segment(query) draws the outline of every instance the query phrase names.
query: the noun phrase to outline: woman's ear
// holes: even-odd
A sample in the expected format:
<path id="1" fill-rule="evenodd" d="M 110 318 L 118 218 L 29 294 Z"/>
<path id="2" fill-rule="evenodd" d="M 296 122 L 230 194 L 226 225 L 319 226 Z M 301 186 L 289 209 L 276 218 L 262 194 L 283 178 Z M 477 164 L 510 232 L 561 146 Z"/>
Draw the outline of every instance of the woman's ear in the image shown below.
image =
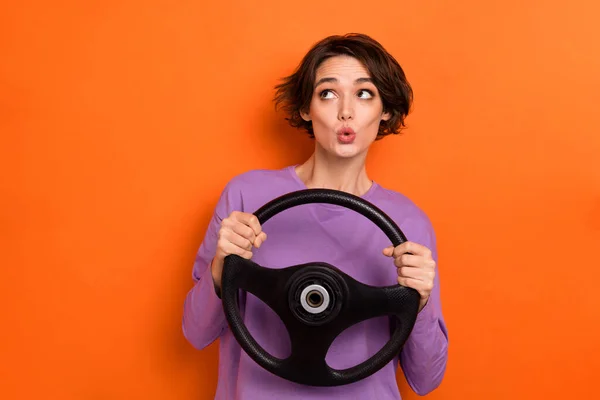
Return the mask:
<path id="1" fill-rule="evenodd" d="M 305 120 L 307 122 L 311 121 L 310 114 L 304 111 L 300 111 L 300 115 L 304 121 Z"/>
<path id="2" fill-rule="evenodd" d="M 382 121 L 387 121 L 391 118 L 391 114 L 388 112 L 384 112 L 382 115 Z"/>

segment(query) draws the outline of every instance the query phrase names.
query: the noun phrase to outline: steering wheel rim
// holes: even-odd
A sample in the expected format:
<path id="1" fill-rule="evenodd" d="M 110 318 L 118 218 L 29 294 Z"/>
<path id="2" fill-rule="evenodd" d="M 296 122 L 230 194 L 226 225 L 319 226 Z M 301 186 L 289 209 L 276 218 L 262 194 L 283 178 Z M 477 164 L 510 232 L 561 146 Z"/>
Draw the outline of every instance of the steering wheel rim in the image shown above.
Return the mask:
<path id="1" fill-rule="evenodd" d="M 277 269 L 266 268 L 236 255 L 230 255 L 225 258 L 222 278 L 221 297 L 226 318 L 232 333 L 244 351 L 260 366 L 274 374 L 290 381 L 309 386 L 336 386 L 349 384 L 365 378 L 380 370 L 398 354 L 411 332 L 417 317 L 420 296 L 416 290 L 398 284 L 382 287 L 376 287 L 362 284 L 332 265 L 320 262 L 313 262 Z M 381 210 L 362 198 L 345 192 L 329 189 L 304 189 L 283 195 L 270 201 L 254 212 L 262 225 L 274 216 L 290 208 L 305 204 L 326 203 L 348 208 L 366 217 L 381 229 L 395 246 L 408 240 L 394 221 Z M 337 335 L 349 327 L 361 321 L 382 315 L 395 316 L 395 329 L 387 343 L 373 356 L 353 367 L 340 370 L 329 367 L 325 361 L 327 350 Z M 292 341 L 292 355 L 284 359 L 274 357 L 255 341 L 243 322 L 238 305 L 239 290 L 245 290 L 257 296 L 277 313 L 284 323 Z M 305 313 L 296 303 L 301 286 L 308 278 L 320 282 L 330 290 L 326 294 L 334 299 L 328 314 L 320 319 Z M 282 301 L 282 296 L 286 298 L 287 302 Z"/>

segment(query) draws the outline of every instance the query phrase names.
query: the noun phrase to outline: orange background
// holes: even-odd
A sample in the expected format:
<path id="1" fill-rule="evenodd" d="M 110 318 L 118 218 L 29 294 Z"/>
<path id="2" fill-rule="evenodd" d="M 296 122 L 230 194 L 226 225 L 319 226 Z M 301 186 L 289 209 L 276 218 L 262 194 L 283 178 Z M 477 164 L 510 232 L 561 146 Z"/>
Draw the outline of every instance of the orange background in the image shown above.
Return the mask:
<path id="1" fill-rule="evenodd" d="M 277 168 L 304 160 L 311 153 L 311 140 L 287 126 L 282 115 L 274 112 L 271 100 L 277 79 L 290 72 L 312 44 L 328 34 L 358 31 L 374 36 L 396 56 L 405 69 L 417 95 L 405 136 L 387 138 L 374 146 L 368 170 L 379 183 L 409 195 L 428 212 L 438 231 L 443 304 L 450 334 L 450 353 L 446 378 L 430 399 L 592 399 L 596 394 L 600 367 L 599 274 L 600 226 L 600 44 L 599 6 L 593 1 L 465 1 L 405 2 L 395 1 L 211 2 L 131 0 L 127 1 L 27 1 L 6 3 L 0 15 L 0 74 L 1 190 L 0 203 L 2 328 L 0 332 L 0 399 L 212 399 L 216 383 L 217 346 L 196 352 L 183 338 L 180 325 L 184 297 L 190 287 L 193 259 L 221 189 L 232 176 L 252 168 Z M 399 375 L 404 398 L 417 399 Z"/>

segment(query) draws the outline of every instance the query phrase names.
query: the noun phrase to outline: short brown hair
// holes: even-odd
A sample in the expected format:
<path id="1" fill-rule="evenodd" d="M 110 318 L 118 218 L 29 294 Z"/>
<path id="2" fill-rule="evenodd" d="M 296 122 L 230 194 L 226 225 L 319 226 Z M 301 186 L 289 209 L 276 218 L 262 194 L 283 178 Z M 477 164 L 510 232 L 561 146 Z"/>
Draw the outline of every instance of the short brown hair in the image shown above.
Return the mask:
<path id="1" fill-rule="evenodd" d="M 294 73 L 282 79 L 282 83 L 275 86 L 276 91 L 275 98 L 276 109 L 280 107 L 288 114 L 287 120 L 293 128 L 304 128 L 312 138 L 314 134 L 311 122 L 303 120 L 301 116 L 301 111 L 308 111 L 313 93 L 316 72 L 321 63 L 330 57 L 342 55 L 351 56 L 361 62 L 369 72 L 373 81 L 379 92 L 382 100 L 384 112 L 390 113 L 390 119 L 386 121 L 381 121 L 378 133 L 378 139 L 390 134 L 398 134 L 405 126 L 405 119 L 409 112 L 413 101 L 413 92 L 399 63 L 385 50 L 381 44 L 365 34 L 350 33 L 345 35 L 335 35 L 327 37 L 315 44 L 304 57 Z"/>

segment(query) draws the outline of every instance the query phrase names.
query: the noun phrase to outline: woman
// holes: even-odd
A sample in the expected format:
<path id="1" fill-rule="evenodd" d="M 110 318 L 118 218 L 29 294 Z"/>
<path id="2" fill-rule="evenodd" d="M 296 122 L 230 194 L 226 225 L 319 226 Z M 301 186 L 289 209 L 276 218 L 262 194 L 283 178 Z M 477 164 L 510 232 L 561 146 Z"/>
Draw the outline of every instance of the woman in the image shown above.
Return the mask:
<path id="1" fill-rule="evenodd" d="M 448 339 L 440 302 L 439 280 L 436 270 L 437 255 L 434 231 L 426 215 L 407 197 L 379 185 L 368 176 L 364 163 L 372 142 L 402 129 L 412 101 L 412 91 L 399 64 L 375 41 L 364 34 L 326 37 L 307 53 L 296 72 L 277 86 L 276 102 L 288 112 L 290 125 L 304 129 L 315 140 L 315 151 L 305 163 L 278 170 L 254 170 L 235 177 L 225 187 L 198 253 L 193 270 L 194 287 L 189 292 L 184 306 L 183 329 L 185 336 L 194 347 L 201 349 L 220 338 L 219 378 L 216 399 L 400 399 L 395 373 L 399 362 L 412 389 L 422 396 L 440 385 L 446 367 Z M 239 346 L 228 327 L 219 296 L 224 257 L 234 253 L 271 269 L 315 261 L 329 262 L 365 284 L 380 286 L 398 283 L 416 289 L 421 295 L 417 321 L 401 352 L 394 361 L 369 377 L 349 385 L 336 387 L 313 387 L 296 384 L 273 375 L 255 363 Z M 264 204 L 283 194 L 307 188 L 325 188 L 341 190 L 361 197 L 379 207 L 398 224 L 409 240 L 394 248 L 375 224 L 351 210 L 332 205 L 318 204 L 298 206 L 282 212 L 261 226 L 252 213 Z M 388 318 L 376 318 L 348 328 L 332 344 L 326 359 L 331 367 L 340 369 L 354 366 L 371 357 L 390 339 L 390 327 Z M 281 321 L 265 304 L 249 294 L 240 300 L 246 326 L 257 342 L 276 358 L 290 355 L 289 338 Z"/>

